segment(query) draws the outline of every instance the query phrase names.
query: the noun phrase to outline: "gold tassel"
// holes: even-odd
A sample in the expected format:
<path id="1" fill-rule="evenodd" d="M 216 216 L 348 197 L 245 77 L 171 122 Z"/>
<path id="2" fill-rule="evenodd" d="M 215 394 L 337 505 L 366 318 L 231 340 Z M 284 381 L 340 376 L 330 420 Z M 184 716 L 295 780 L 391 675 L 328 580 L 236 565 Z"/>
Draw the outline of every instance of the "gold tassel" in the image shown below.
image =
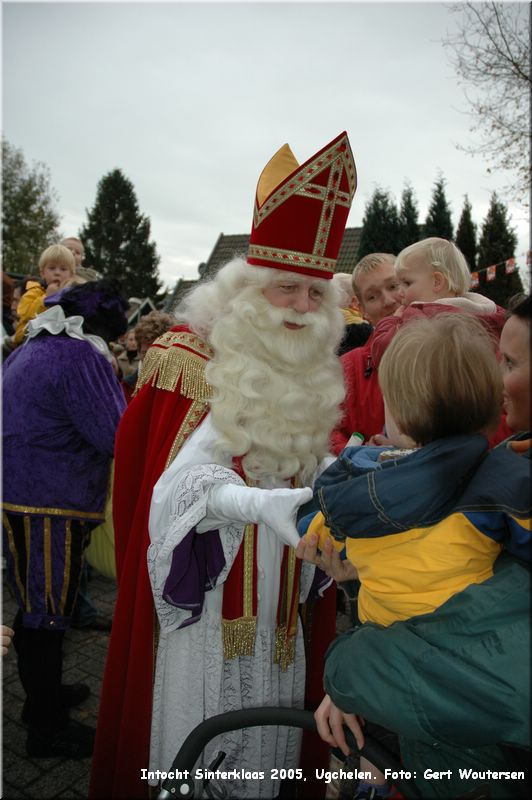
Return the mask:
<path id="1" fill-rule="evenodd" d="M 287 629 L 285 624 L 282 624 L 277 627 L 276 635 L 274 659 L 274 663 L 278 663 L 282 672 L 286 671 L 289 665 L 293 663 L 295 659 L 295 635 L 287 636 Z"/>
<path id="2" fill-rule="evenodd" d="M 253 656 L 255 649 L 256 623 L 256 617 L 242 617 L 232 620 L 222 619 L 222 636 L 224 652 L 224 659 L 228 660 L 243 656 Z"/>
<path id="3" fill-rule="evenodd" d="M 181 394 L 190 399 L 207 401 L 211 396 L 212 390 L 205 380 L 205 373 L 206 359 L 210 354 L 209 348 L 196 336 L 186 333 L 168 332 L 155 341 L 158 346 L 149 348 L 143 361 L 135 389 L 134 395 L 147 383 L 152 383 L 156 388 L 174 392 L 181 377 Z M 183 349 L 182 344 L 198 349 L 202 354 Z"/>

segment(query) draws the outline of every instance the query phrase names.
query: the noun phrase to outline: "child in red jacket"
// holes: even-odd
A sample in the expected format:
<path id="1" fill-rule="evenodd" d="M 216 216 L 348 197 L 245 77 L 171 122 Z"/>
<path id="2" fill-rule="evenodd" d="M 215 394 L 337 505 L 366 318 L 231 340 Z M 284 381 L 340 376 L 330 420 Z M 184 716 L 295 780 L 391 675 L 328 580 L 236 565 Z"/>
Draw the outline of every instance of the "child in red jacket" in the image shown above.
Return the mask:
<path id="1" fill-rule="evenodd" d="M 451 241 L 436 237 L 430 237 L 408 246 L 398 254 L 395 264 L 395 272 L 400 288 L 401 305 L 393 314 L 382 319 L 376 327 L 373 335 L 371 352 L 374 364 L 378 365 L 390 341 L 401 326 L 412 320 L 448 312 L 462 312 L 474 315 L 499 339 L 505 319 L 505 311 L 488 298 L 476 292 L 470 292 L 471 274 L 465 258 L 457 246 Z"/>

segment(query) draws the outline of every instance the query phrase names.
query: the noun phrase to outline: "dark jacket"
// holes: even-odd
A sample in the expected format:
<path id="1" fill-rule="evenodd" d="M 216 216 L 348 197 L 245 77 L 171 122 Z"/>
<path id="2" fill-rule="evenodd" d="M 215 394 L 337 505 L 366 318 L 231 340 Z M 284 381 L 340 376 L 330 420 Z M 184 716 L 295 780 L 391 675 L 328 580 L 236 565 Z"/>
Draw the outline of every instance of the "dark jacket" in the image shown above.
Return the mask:
<path id="1" fill-rule="evenodd" d="M 507 554 L 501 554 L 492 577 L 482 584 L 474 585 L 455 595 L 436 611 L 382 628 L 370 623 L 340 637 L 330 646 L 326 659 L 324 686 L 334 703 L 345 712 L 354 712 L 397 733 L 404 769 L 416 771 L 416 783 L 424 799 L 458 797 L 479 784 L 490 783 L 493 797 L 515 798 L 515 790 L 509 780 L 462 778 L 458 770 L 494 771 L 507 769 L 500 745 L 505 744 L 530 749 L 530 654 L 531 650 L 530 607 L 530 571 Z M 423 777 L 426 769 L 452 771 L 451 779 L 431 780 Z"/>
<path id="2" fill-rule="evenodd" d="M 488 783 L 493 798 L 522 797 L 524 781 L 513 782 L 494 773 L 509 769 L 503 748 L 518 748 L 517 753 L 530 751 L 531 628 L 530 567 L 506 552 L 497 559 L 492 578 L 458 592 L 435 611 L 391 624 L 387 629 L 370 622 L 336 639 L 327 652 L 324 680 L 325 690 L 342 711 L 354 712 L 397 733 L 404 767 L 416 773 L 416 783 L 424 799 L 459 797 L 474 788 Z M 530 450 L 521 458 L 502 444 L 488 454 L 456 503 L 466 513 L 484 515 L 484 525 L 491 514 L 513 516 L 517 507 L 530 509 Z M 429 779 L 425 770 L 452 771 L 445 779 Z M 467 769 L 481 773 L 477 777 L 467 774 Z"/>

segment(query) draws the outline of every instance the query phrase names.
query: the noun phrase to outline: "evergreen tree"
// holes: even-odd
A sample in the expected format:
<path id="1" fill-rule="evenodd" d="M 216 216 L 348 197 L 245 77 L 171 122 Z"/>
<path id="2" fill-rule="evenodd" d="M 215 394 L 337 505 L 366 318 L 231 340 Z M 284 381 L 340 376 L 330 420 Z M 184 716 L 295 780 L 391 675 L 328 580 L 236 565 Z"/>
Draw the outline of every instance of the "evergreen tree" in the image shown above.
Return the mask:
<path id="1" fill-rule="evenodd" d="M 433 237 L 439 237 L 451 240 L 453 237 L 453 228 L 450 209 L 445 194 L 445 180 L 441 175 L 435 182 L 431 203 L 427 215 L 425 223 L 424 238 Z"/>
<path id="2" fill-rule="evenodd" d="M 408 183 L 402 192 L 400 212 L 399 213 L 399 232 L 397 248 L 398 252 L 411 244 L 420 240 L 420 227 L 418 221 L 418 208 L 412 187 Z"/>
<path id="3" fill-rule="evenodd" d="M 60 219 L 54 205 L 57 198 L 55 191 L 51 188 L 48 168 L 39 162 L 30 168 L 26 162 L 22 150 L 11 145 L 3 138 L 2 143 L 2 245 L 3 269 L 7 272 L 18 274 L 35 274 L 40 253 L 48 246 L 59 240 L 58 227 Z"/>
<path id="4" fill-rule="evenodd" d="M 477 250 L 477 229 L 475 224 L 472 219 L 472 207 L 466 194 L 462 211 L 457 230 L 455 243 L 464 255 L 467 261 L 471 271 L 475 270 Z"/>
<path id="5" fill-rule="evenodd" d="M 517 244 L 517 236 L 515 232 L 510 226 L 507 207 L 498 198 L 495 192 L 491 196 L 490 206 L 482 226 L 478 249 L 478 259 L 477 266 L 478 270 L 484 270 L 487 266 L 497 265 L 496 278 L 492 281 L 487 281 L 485 271 L 479 273 L 479 282 L 478 291 L 491 299 L 502 307 L 506 307 L 508 300 L 514 295 L 524 290 L 518 271 L 506 275 L 505 270 L 505 262 L 509 259 L 514 257 Z"/>
<path id="6" fill-rule="evenodd" d="M 357 260 L 372 252 L 384 252 L 397 254 L 398 250 L 399 218 L 397 208 L 395 203 L 388 193 L 378 187 L 366 206 L 358 252 Z"/>
<path id="7" fill-rule="evenodd" d="M 160 287 L 157 268 L 160 259 L 156 252 L 156 244 L 149 241 L 150 233 L 150 219 L 140 213 L 133 185 L 125 176 L 120 169 L 115 169 L 103 177 L 98 184 L 96 199 L 93 210 L 87 213 L 88 221 L 79 234 L 85 248 L 85 265 L 95 269 L 106 277 L 118 279 L 126 296 L 149 297 L 154 298 Z"/>

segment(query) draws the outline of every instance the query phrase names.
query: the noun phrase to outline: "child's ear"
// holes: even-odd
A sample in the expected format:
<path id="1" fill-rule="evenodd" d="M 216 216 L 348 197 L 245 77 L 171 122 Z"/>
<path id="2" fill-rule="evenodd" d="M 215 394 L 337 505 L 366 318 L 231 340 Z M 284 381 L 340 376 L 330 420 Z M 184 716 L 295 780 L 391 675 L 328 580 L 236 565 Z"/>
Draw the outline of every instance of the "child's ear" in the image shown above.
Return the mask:
<path id="1" fill-rule="evenodd" d="M 444 289 L 447 284 L 446 278 L 444 276 L 442 272 L 438 271 L 433 271 L 433 286 L 435 291 L 438 292 Z"/>

